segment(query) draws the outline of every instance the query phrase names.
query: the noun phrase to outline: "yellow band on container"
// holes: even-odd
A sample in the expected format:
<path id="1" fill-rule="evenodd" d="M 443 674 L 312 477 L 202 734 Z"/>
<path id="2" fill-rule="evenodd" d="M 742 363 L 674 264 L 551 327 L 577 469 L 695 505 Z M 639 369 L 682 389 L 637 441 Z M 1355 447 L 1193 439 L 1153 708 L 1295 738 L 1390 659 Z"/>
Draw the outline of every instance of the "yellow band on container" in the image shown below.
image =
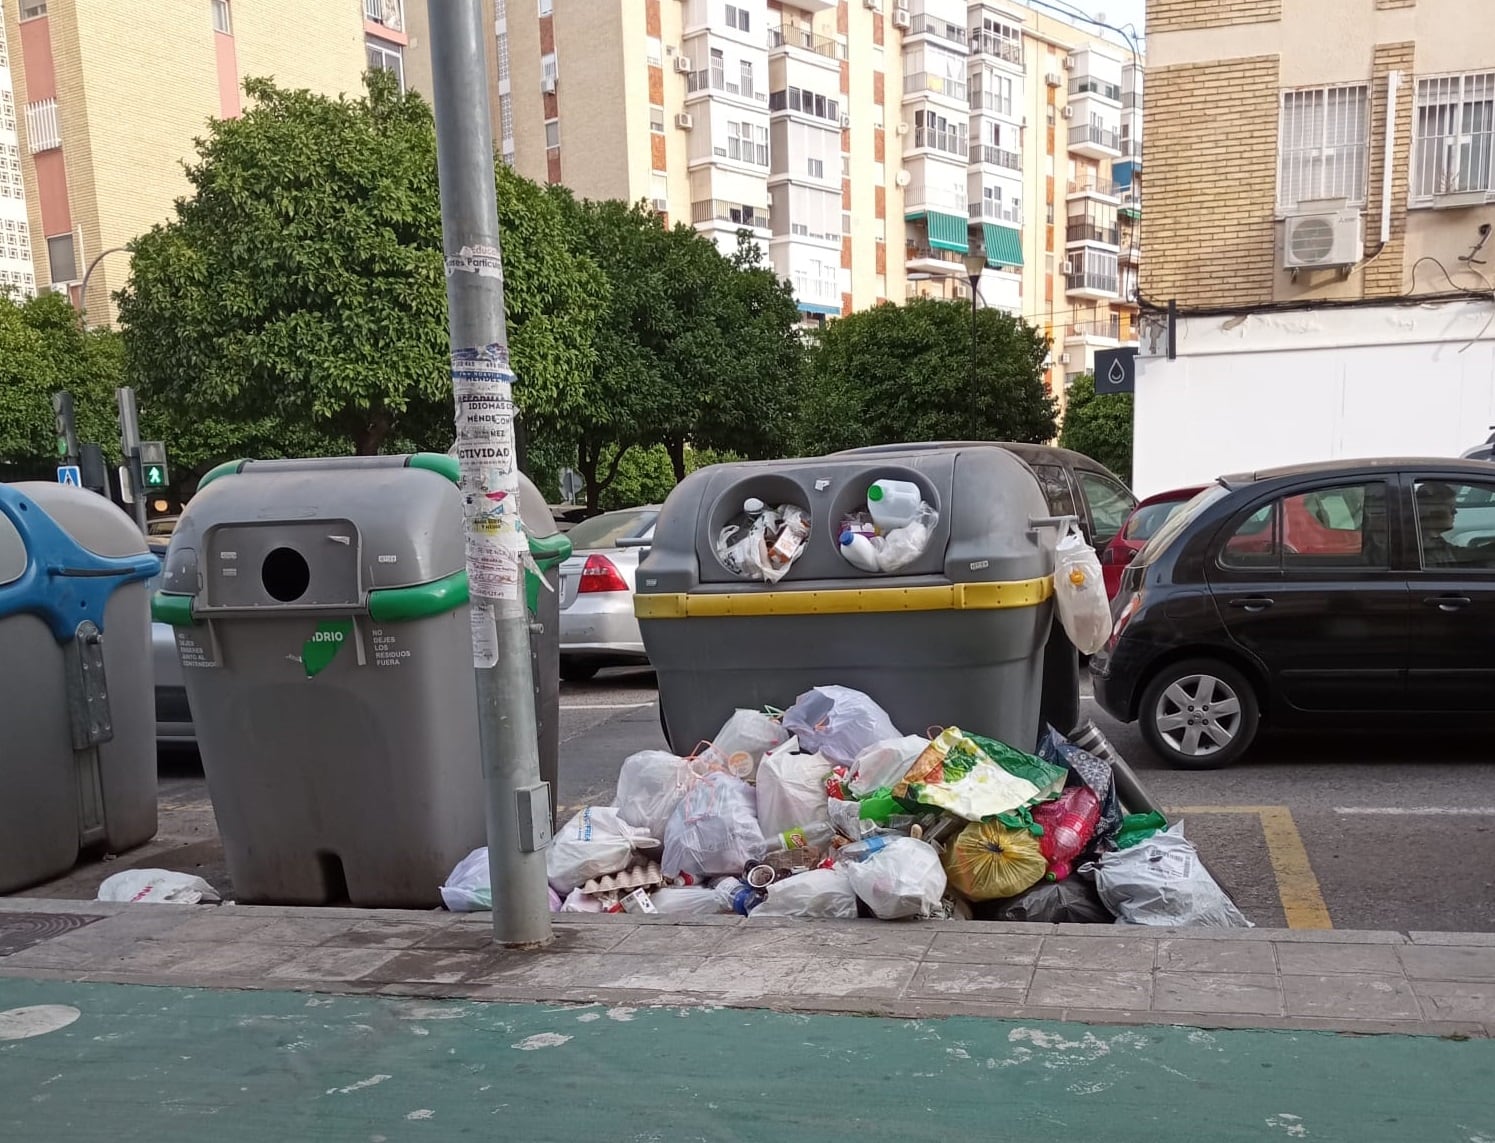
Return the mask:
<path id="1" fill-rule="evenodd" d="M 1023 581 L 974 583 L 903 588 L 807 590 L 706 593 L 636 594 L 635 613 L 640 620 L 688 618 L 891 613 L 960 610 L 994 610 L 1030 607 L 1042 604 L 1053 595 L 1052 578 L 1047 576 Z"/>

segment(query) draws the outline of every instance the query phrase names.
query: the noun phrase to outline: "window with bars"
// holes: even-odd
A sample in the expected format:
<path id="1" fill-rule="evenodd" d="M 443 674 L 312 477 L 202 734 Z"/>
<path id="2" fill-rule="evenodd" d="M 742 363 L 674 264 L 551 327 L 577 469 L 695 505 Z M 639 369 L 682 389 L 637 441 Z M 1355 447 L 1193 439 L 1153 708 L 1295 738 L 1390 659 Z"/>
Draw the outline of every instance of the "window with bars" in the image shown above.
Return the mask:
<path id="1" fill-rule="evenodd" d="M 558 59 L 556 53 L 550 52 L 541 56 L 541 76 L 542 82 L 555 82 L 558 78 Z"/>
<path id="2" fill-rule="evenodd" d="M 1353 205 L 1364 205 L 1368 149 L 1368 88 L 1365 84 L 1283 92 L 1279 139 L 1278 207 L 1283 210 L 1292 209 L 1300 202 L 1327 199 L 1342 199 Z"/>
<path id="3" fill-rule="evenodd" d="M 48 8 L 47 0 L 21 0 L 19 8 L 19 16 L 22 21 L 43 17 L 47 15 Z"/>
<path id="4" fill-rule="evenodd" d="M 1461 75 L 1423 78 L 1418 81 L 1415 106 L 1412 190 L 1413 199 L 1431 200 L 1437 196 L 1495 190 L 1495 75 L 1495 71 Z"/>
<path id="5" fill-rule="evenodd" d="M 726 22 L 728 26 L 743 32 L 750 32 L 750 14 L 747 9 L 729 4 L 725 6 Z"/>

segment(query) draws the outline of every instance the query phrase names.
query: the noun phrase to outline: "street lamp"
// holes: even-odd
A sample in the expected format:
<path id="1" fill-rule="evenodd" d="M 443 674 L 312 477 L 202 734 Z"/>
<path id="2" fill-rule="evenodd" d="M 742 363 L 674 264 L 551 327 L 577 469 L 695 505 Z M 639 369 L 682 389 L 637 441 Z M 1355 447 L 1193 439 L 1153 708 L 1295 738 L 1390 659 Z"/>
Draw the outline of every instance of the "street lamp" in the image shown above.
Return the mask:
<path id="1" fill-rule="evenodd" d="M 111 254 L 124 251 L 125 247 L 107 248 L 92 259 L 85 271 L 80 288 L 78 315 L 80 324 L 86 331 L 87 327 L 86 319 L 87 291 L 89 281 L 96 268 L 103 258 Z"/>
<path id="2" fill-rule="evenodd" d="M 986 266 L 986 253 L 983 245 L 973 244 L 964 259 L 971 295 L 971 324 L 969 378 L 969 412 L 972 440 L 979 426 L 977 413 L 979 389 L 978 374 L 977 311 L 979 299 L 979 279 Z"/>

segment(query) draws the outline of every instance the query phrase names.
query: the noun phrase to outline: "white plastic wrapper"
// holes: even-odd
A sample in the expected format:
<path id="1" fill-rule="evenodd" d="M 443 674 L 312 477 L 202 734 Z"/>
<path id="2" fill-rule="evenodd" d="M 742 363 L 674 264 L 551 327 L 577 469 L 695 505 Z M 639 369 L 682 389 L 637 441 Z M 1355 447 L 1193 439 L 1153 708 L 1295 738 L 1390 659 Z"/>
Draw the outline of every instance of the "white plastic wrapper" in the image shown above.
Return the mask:
<path id="1" fill-rule="evenodd" d="M 859 753 L 853 766 L 850 781 L 851 791 L 860 798 L 879 788 L 890 788 L 905 776 L 918 758 L 930 744 L 929 739 L 914 735 L 888 740 L 874 744 Z"/>
<path id="2" fill-rule="evenodd" d="M 894 919 L 906 917 L 933 916 L 939 908 L 947 885 L 946 875 L 937 852 L 925 842 L 900 836 L 862 861 L 843 861 L 835 867 L 844 871 L 856 896 L 880 919 Z"/>
<path id="3" fill-rule="evenodd" d="M 635 848 L 653 848 L 659 844 L 657 839 L 626 822 L 614 807 L 587 807 L 575 814 L 561 830 L 557 830 L 546 852 L 548 881 L 558 892 L 567 893 L 590 880 L 621 871 L 630 865 Z"/>
<path id="4" fill-rule="evenodd" d="M 614 804 L 623 820 L 654 838 L 662 838 L 664 829 L 673 811 L 685 794 L 690 778 L 690 771 L 686 760 L 666 751 L 647 750 L 636 753 L 626 758 L 620 769 Z"/>
<path id="5" fill-rule="evenodd" d="M 99 886 L 97 900 L 104 902 L 196 904 L 203 902 L 218 903 L 221 895 L 201 877 L 160 869 L 122 870 L 105 879 Z"/>
<path id="6" fill-rule="evenodd" d="M 1128 849 L 1105 853 L 1097 864 L 1085 867 L 1095 872 L 1097 890 L 1103 903 L 1116 914 L 1120 923 L 1175 927 L 1183 926 L 1233 928 L 1255 927 L 1229 899 L 1203 865 L 1194 846 L 1184 838 L 1181 822 Z"/>
<path id="7" fill-rule="evenodd" d="M 698 879 L 716 875 L 739 874 L 748 863 L 761 859 L 766 848 L 758 820 L 754 790 L 743 781 L 723 772 L 714 772 L 694 781 L 666 826 L 661 870 L 667 878 L 674 878 L 685 872 Z"/>
<path id="8" fill-rule="evenodd" d="M 685 886 L 681 887 L 665 887 L 653 891 L 652 900 L 657 912 L 662 915 L 712 915 L 730 913 L 732 909 L 725 895 L 715 889 L 702 886 Z"/>
<path id="9" fill-rule="evenodd" d="M 835 764 L 854 766 L 860 752 L 877 743 L 902 736 L 885 711 L 868 695 L 852 688 L 831 685 L 815 688 L 801 695 L 783 717 L 784 728 L 798 737 L 803 749 L 823 754 Z"/>
<path id="10" fill-rule="evenodd" d="M 852 840 L 859 840 L 876 828 L 876 823 L 860 817 L 860 803 L 828 797 L 826 803 L 828 816 L 831 824 L 842 836 Z"/>
<path id="11" fill-rule="evenodd" d="M 786 742 L 791 736 L 779 721 L 759 711 L 739 708 L 730 717 L 712 742 L 695 759 L 693 773 L 703 774 L 712 769 L 725 770 L 738 777 L 751 781 L 764 754 Z"/>
<path id="12" fill-rule="evenodd" d="M 1056 543 L 1054 580 L 1056 605 L 1061 623 L 1070 640 L 1081 654 L 1093 655 L 1104 647 L 1112 632 L 1112 619 L 1101 566 L 1095 551 L 1086 542 L 1076 526 L 1072 523 Z"/>
<path id="13" fill-rule="evenodd" d="M 601 913 L 605 911 L 601 902 L 594 896 L 583 894 L 579 888 L 572 890 L 567 896 L 561 906 L 559 912 L 570 912 Z"/>
<path id="14" fill-rule="evenodd" d="M 845 871 L 839 868 L 808 870 L 768 886 L 766 900 L 749 912 L 749 918 L 785 917 L 808 918 L 855 918 L 857 914 L 857 900 Z"/>
<path id="15" fill-rule="evenodd" d="M 757 801 L 758 819 L 764 835 L 768 837 L 799 827 L 828 820 L 825 780 L 834 766 L 824 755 L 792 753 L 792 741 L 765 756 L 757 774 Z"/>
<path id="16" fill-rule="evenodd" d="M 881 543 L 877 545 L 878 570 L 887 573 L 897 571 L 912 563 L 922 555 L 928 546 L 932 533 L 938 522 L 938 514 L 926 503 L 921 502 L 913 521 L 902 527 L 891 530 L 885 536 L 879 537 Z"/>
<path id="17" fill-rule="evenodd" d="M 761 507 L 749 516 L 740 517 L 723 528 L 716 539 L 715 549 L 718 559 L 727 570 L 754 579 L 775 583 L 781 580 L 804 549 L 810 533 L 810 517 L 804 508 L 793 505 Z"/>

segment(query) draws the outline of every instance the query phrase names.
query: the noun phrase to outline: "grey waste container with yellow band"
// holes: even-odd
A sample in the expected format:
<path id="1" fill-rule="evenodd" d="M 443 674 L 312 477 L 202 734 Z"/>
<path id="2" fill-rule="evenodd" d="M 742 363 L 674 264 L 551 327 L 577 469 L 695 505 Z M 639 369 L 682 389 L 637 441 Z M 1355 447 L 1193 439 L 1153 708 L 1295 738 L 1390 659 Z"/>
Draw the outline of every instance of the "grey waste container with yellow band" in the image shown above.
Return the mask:
<path id="1" fill-rule="evenodd" d="M 663 720 L 672 748 L 683 752 L 712 737 L 736 707 L 786 707 L 812 686 L 838 683 L 868 692 L 906 733 L 955 724 L 1032 750 L 1039 730 L 1044 648 L 1052 613 L 1053 531 L 1029 526 L 1048 512 L 1042 494 L 1028 469 L 1008 452 L 990 446 L 926 451 L 913 446 L 906 453 L 720 465 L 696 471 L 669 495 L 655 527 L 651 546 L 637 573 L 636 609 L 647 653 L 657 673 Z M 877 479 L 912 481 L 940 517 L 923 555 L 897 574 L 864 572 L 844 560 L 837 547 L 842 518 L 866 507 L 866 490 Z M 809 509 L 812 533 L 801 555 L 778 584 L 749 580 L 725 568 L 715 554 L 715 538 L 751 498 Z"/>
<path id="2" fill-rule="evenodd" d="M 16 891 L 67 872 L 85 849 L 121 852 L 149 841 L 157 831 L 156 755 L 147 581 L 160 569 L 134 522 L 107 499 L 72 486 L 28 482 L 0 486 L 0 893 Z"/>
<path id="3" fill-rule="evenodd" d="M 236 900 L 292 904 L 349 903 L 372 907 L 422 907 L 440 904 L 439 887 L 455 863 L 486 839 L 462 512 L 455 460 L 434 453 L 409 456 L 235 462 L 210 472 L 182 514 L 168 551 L 154 616 L 174 625 L 202 758 Z M 569 552 L 538 492 L 526 480 L 521 487 L 521 511 L 539 560 L 552 567 Z M 542 774 L 554 783 L 558 686 L 537 669 L 537 714 L 549 756 L 542 755 Z M 556 622 L 533 622 L 532 654 L 555 663 Z M 530 595 L 540 612 L 555 612 L 554 592 L 532 587 Z"/>

